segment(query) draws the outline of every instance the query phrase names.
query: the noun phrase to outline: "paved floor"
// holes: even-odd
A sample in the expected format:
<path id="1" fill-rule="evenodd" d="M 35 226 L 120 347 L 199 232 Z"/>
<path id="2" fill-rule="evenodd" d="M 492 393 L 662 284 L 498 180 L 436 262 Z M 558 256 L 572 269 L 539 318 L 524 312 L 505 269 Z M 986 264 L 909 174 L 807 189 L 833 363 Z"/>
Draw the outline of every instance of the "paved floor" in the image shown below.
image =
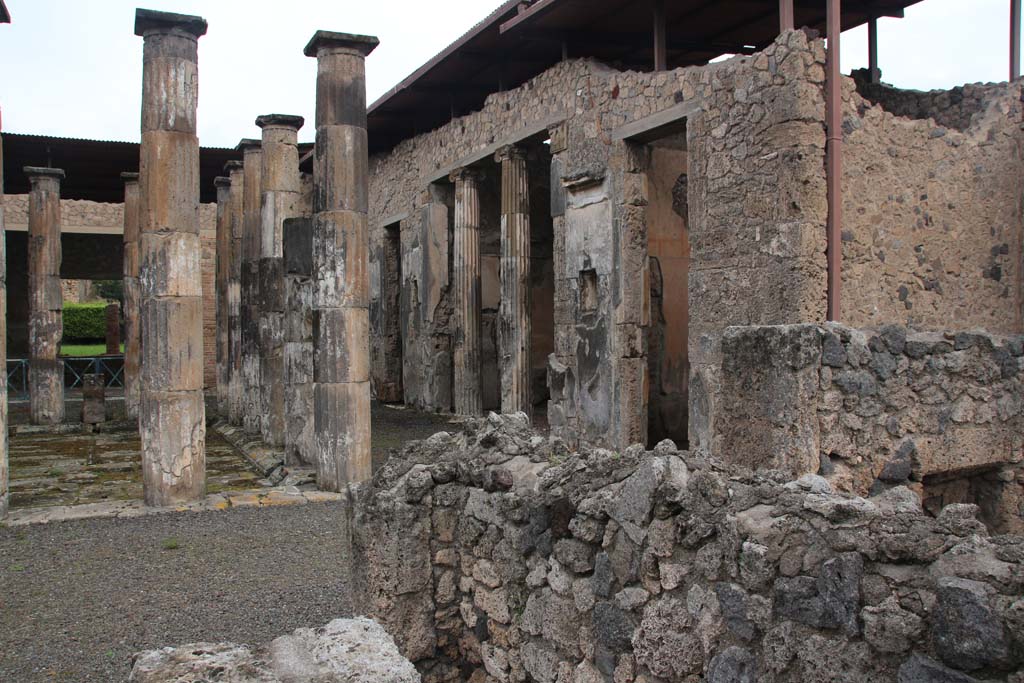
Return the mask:
<path id="1" fill-rule="evenodd" d="M 131 429 L 108 433 L 49 434 L 45 433 L 13 434 L 10 438 L 10 502 L 12 509 L 47 506 L 88 504 L 116 500 L 142 499 L 141 445 L 138 433 Z M 259 488 L 260 475 L 253 471 L 243 457 L 213 430 L 208 430 L 206 445 L 207 469 L 207 493 L 215 493 Z"/>
<path id="2" fill-rule="evenodd" d="M 101 682 L 125 681 L 130 669 L 130 656 L 140 650 L 199 641 L 261 643 L 300 627 L 318 625 L 349 614 L 349 595 L 345 567 L 346 550 L 343 508 L 333 503 L 313 503 L 299 507 L 233 509 L 224 512 L 180 513 L 121 520 L 86 520 L 0 529 L 0 682 L 29 683 L 38 681 Z"/>
<path id="3" fill-rule="evenodd" d="M 10 438 L 10 502 L 12 510 L 50 506 L 82 505 L 114 501 L 138 500 L 142 498 L 140 442 L 137 432 L 125 423 L 121 428 L 95 433 L 54 433 L 27 430 L 27 409 L 19 403 L 12 423 L 18 426 Z M 422 439 L 442 430 L 454 428 L 449 417 L 375 403 L 372 410 L 373 428 L 373 458 L 376 467 L 382 464 L 390 451 L 411 440 Z M 261 475 L 215 429 L 207 429 L 207 494 L 238 492 L 260 488 Z M 116 417 L 121 408 L 118 401 L 110 401 L 108 413 Z M 73 415 L 74 399 L 68 398 L 68 416 Z"/>

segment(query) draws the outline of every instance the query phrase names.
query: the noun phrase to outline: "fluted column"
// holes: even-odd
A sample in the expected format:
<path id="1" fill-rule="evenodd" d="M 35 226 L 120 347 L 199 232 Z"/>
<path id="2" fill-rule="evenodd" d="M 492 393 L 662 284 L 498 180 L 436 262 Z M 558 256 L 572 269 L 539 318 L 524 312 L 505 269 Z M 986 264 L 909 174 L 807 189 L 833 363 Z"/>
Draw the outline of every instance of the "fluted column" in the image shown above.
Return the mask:
<path id="1" fill-rule="evenodd" d="M 472 169 L 461 169 L 450 176 L 455 184 L 454 245 L 454 296 L 455 300 L 453 365 L 454 373 L 454 406 L 456 414 L 473 416 L 482 414 L 480 336 L 481 314 L 481 287 L 479 235 L 480 229 L 479 176 Z"/>
<path id="2" fill-rule="evenodd" d="M 501 165 L 501 251 L 500 264 L 501 298 L 499 314 L 499 360 L 501 368 L 501 411 L 506 414 L 522 411 L 531 416 L 531 360 L 530 223 L 529 190 L 526 151 L 520 147 L 510 146 L 499 151 L 495 158 Z"/>
<path id="3" fill-rule="evenodd" d="M 121 173 L 125 188 L 124 201 L 123 276 L 125 335 L 124 368 L 123 372 L 125 392 L 124 404 L 126 418 L 137 421 L 139 414 L 140 391 L 141 331 L 140 319 L 141 299 L 139 276 L 139 233 L 140 211 L 139 202 L 140 194 L 138 173 Z"/>
<path id="4" fill-rule="evenodd" d="M 316 150 L 314 168 L 313 285 L 314 363 L 314 430 L 317 449 L 318 484 L 323 490 L 340 491 L 349 483 L 366 481 L 372 475 L 371 446 L 371 399 L 369 333 L 369 255 L 368 200 L 369 188 L 365 69 L 365 58 L 380 42 L 374 37 L 318 31 L 305 49 L 305 54 L 318 60 L 316 99 Z"/>
<path id="5" fill-rule="evenodd" d="M 26 167 L 24 171 L 29 177 L 31 184 L 28 239 L 29 243 L 29 331 L 30 351 L 29 374 L 30 412 L 32 424 L 60 424 L 65 418 L 63 363 L 58 357 L 62 336 L 62 293 L 60 280 L 61 252 L 61 221 L 60 186 L 65 174 L 61 169 Z"/>
<path id="6" fill-rule="evenodd" d="M 198 93 L 198 38 L 206 33 L 206 22 L 202 18 L 140 9 L 136 13 L 135 34 L 144 37 L 143 62 L 142 132 L 140 172 L 140 230 L 141 340 L 142 356 L 141 373 L 140 430 L 143 465 L 144 498 L 148 505 L 165 506 L 197 500 L 205 494 L 205 411 L 203 389 L 203 311 L 199 207 L 199 142 L 195 131 Z"/>
<path id="7" fill-rule="evenodd" d="M 242 365 L 241 288 L 242 256 L 242 247 L 244 227 L 244 168 L 241 161 L 229 161 L 224 167 L 231 181 L 229 201 L 230 246 L 227 290 L 228 326 L 228 419 L 231 425 L 242 426 L 245 404 Z"/>
<path id="8" fill-rule="evenodd" d="M 243 154 L 244 181 L 243 186 L 243 220 L 241 245 L 240 300 L 243 417 L 242 423 L 246 433 L 257 434 L 261 430 L 262 401 L 260 385 L 259 326 L 259 261 L 261 250 L 261 192 L 262 158 L 261 141 L 244 138 L 237 147 Z"/>
<path id="9" fill-rule="evenodd" d="M 260 349 L 262 404 L 261 429 L 265 443 L 278 447 L 285 446 L 286 422 L 284 368 L 284 321 L 286 306 L 283 253 L 283 222 L 298 215 L 301 195 L 297 133 L 304 123 L 303 117 L 276 114 L 257 117 L 256 123 L 262 130 L 261 255 L 259 263 L 260 315 Z"/>
<path id="10" fill-rule="evenodd" d="M 231 181 L 229 177 L 218 177 L 214 180 L 217 191 L 215 254 L 215 300 L 216 322 L 215 328 L 216 356 L 216 375 L 217 381 L 216 392 L 218 411 L 219 415 L 227 415 L 228 410 L 230 374 L 229 369 L 228 348 L 229 342 L 228 283 L 230 267 L 231 235 Z"/>

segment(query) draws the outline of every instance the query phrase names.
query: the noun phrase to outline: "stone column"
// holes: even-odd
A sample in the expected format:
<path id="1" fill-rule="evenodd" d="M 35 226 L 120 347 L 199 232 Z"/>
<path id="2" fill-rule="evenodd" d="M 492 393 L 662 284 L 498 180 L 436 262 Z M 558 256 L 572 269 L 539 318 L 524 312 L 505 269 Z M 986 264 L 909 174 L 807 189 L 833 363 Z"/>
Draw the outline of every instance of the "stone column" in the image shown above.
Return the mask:
<path id="1" fill-rule="evenodd" d="M 531 416 L 531 370 L 530 221 L 529 190 L 526 151 L 517 145 L 500 149 L 495 158 L 501 165 L 501 257 L 500 264 L 501 298 L 499 317 L 499 360 L 501 368 L 501 409 L 504 414 L 523 412 Z"/>
<path id="2" fill-rule="evenodd" d="M 58 357 L 62 336 L 62 292 L 60 279 L 61 253 L 61 223 L 60 184 L 65 175 L 61 169 L 26 167 L 24 171 L 29 176 L 31 184 L 28 239 L 29 243 L 29 328 L 30 350 L 29 377 L 30 413 L 32 424 L 60 424 L 65 418 L 63 363 Z"/>
<path id="3" fill-rule="evenodd" d="M 243 186 L 243 219 L 241 245 L 240 308 L 243 407 L 242 424 L 246 433 L 255 434 L 260 433 L 262 408 L 260 384 L 259 329 L 259 262 L 261 246 L 261 199 L 262 152 L 259 140 L 243 139 L 237 147 L 243 154 L 244 181 Z"/>
<path id="4" fill-rule="evenodd" d="M 241 291 L 242 249 L 244 222 L 244 165 L 238 161 L 229 161 L 224 168 L 230 178 L 230 203 L 229 208 L 230 244 L 227 291 L 228 339 L 228 419 L 231 425 L 242 426 L 245 404 L 242 362 Z"/>
<path id="5" fill-rule="evenodd" d="M 140 312 L 141 302 L 139 278 L 139 255 L 138 251 L 139 229 L 139 173 L 121 173 L 125 186 L 124 204 L 123 271 L 124 310 L 124 367 L 123 374 L 125 391 L 124 396 L 125 418 L 137 421 L 139 414 L 140 386 Z"/>
<path id="6" fill-rule="evenodd" d="M 106 354 L 111 355 L 115 355 L 120 353 L 121 340 L 120 337 L 120 303 L 114 302 L 107 305 L 105 312 L 105 332 Z"/>
<path id="7" fill-rule="evenodd" d="M 313 429 L 313 340 L 312 317 L 312 220 L 306 216 L 284 220 L 284 255 L 287 304 L 285 318 L 285 367 L 286 415 L 285 458 L 288 465 L 316 466 L 316 447 Z"/>
<path id="8" fill-rule="evenodd" d="M 301 116 L 268 115 L 257 118 L 256 123 L 262 130 L 261 251 L 259 265 L 260 314 L 260 349 L 262 404 L 261 429 L 264 441 L 275 448 L 285 446 L 286 422 L 284 368 L 284 320 L 286 308 L 283 251 L 283 221 L 298 215 L 301 195 L 297 133 L 305 121 Z"/>
<path id="9" fill-rule="evenodd" d="M 140 424 L 143 465 L 144 498 L 147 505 L 162 506 L 199 500 L 205 493 L 205 411 L 203 389 L 203 319 L 199 203 L 199 142 L 195 132 L 198 85 L 197 38 L 206 33 L 206 22 L 202 18 L 140 9 L 136 13 L 135 34 L 144 37 L 143 62 L 142 132 L 140 174 L 140 224 L 141 346 L 142 350 Z"/>
<path id="10" fill-rule="evenodd" d="M 228 352 L 229 338 L 228 283 L 230 267 L 231 235 L 231 180 L 227 177 L 218 177 L 214 180 L 217 192 L 216 233 L 215 249 L 216 341 L 216 373 L 217 381 L 216 392 L 218 413 L 223 416 L 227 416 L 230 378 Z"/>
<path id="11" fill-rule="evenodd" d="M 481 314 L 481 288 L 479 234 L 480 226 L 479 176 L 472 169 L 461 169 L 450 176 L 455 184 L 454 247 L 453 261 L 455 310 L 453 323 L 454 335 L 454 407 L 456 414 L 476 416 L 482 413 L 480 336 Z"/>
<path id="12" fill-rule="evenodd" d="M 6 378 L 0 384 L 0 521 L 6 517 L 9 503 L 8 428 L 7 383 L 6 361 L 7 349 L 6 339 L 7 335 L 6 274 L 6 248 L 4 210 L 3 155 L 2 137 L 0 139 L 0 377 Z"/>
<path id="13" fill-rule="evenodd" d="M 339 492 L 348 483 L 365 481 L 372 475 L 371 446 L 369 319 L 368 145 L 365 93 L 365 58 L 380 42 L 374 37 L 318 31 L 306 47 L 305 54 L 318 60 L 316 107 L 317 142 L 314 169 L 313 283 L 314 367 L 314 430 L 317 448 L 319 488 Z"/>

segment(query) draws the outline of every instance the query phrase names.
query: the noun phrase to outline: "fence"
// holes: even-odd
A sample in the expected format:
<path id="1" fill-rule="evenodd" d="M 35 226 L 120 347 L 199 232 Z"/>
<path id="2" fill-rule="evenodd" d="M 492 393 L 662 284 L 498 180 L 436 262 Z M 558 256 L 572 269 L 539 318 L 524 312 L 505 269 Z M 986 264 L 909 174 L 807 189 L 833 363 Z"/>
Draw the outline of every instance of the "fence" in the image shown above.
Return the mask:
<path id="1" fill-rule="evenodd" d="M 87 374 L 103 374 L 106 378 L 105 386 L 109 388 L 114 387 L 123 387 L 124 359 L 122 355 L 92 357 L 63 357 L 65 389 L 74 389 L 82 386 L 83 376 Z M 28 396 L 29 359 L 7 359 L 7 383 L 9 399 L 24 398 Z"/>

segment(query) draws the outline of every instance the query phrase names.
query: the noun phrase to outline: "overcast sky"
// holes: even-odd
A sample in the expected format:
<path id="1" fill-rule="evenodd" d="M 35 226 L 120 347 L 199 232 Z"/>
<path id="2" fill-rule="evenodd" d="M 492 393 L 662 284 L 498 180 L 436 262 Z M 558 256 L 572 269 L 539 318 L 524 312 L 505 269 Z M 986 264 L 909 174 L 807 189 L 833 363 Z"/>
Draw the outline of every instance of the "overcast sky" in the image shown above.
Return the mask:
<path id="1" fill-rule="evenodd" d="M 138 141 L 142 39 L 133 35 L 134 8 L 142 2 L 147 8 L 202 15 L 209 21 L 209 33 L 200 40 L 200 141 L 205 146 L 234 146 L 241 137 L 259 137 L 253 119 L 263 113 L 300 114 L 309 121 L 299 139 L 312 141 L 315 86 L 315 60 L 302 56 L 302 49 L 316 28 L 378 35 L 382 44 L 368 59 L 368 98 L 372 102 L 502 4 L 497 0 L 445 0 L 441 3 L 418 0 L 141 0 L 6 0 L 14 24 L 0 26 L 0 103 L 5 131 L 97 139 Z M 1006 80 L 1008 73 L 1009 0 L 927 0 L 907 10 L 907 18 L 880 20 L 880 58 L 885 80 L 904 88 L 948 88 L 966 82 Z M 844 33 L 843 72 L 866 65 L 866 29 Z"/>

